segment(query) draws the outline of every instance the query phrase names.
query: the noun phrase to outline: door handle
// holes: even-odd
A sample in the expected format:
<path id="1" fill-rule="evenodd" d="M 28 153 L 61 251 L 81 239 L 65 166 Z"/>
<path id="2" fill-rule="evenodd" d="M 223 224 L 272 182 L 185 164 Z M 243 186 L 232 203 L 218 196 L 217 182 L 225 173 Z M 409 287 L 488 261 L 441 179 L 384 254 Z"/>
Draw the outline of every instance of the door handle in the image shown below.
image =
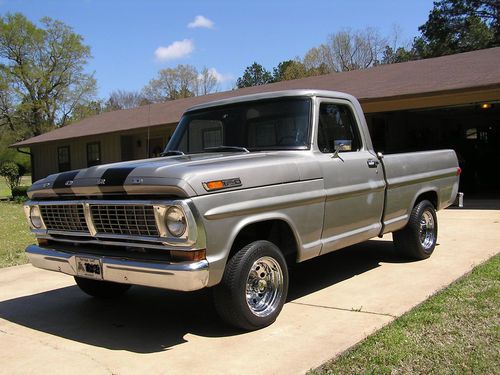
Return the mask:
<path id="1" fill-rule="evenodd" d="M 379 161 L 374 159 L 368 159 L 367 162 L 368 167 L 371 168 L 376 168 L 378 167 Z"/>

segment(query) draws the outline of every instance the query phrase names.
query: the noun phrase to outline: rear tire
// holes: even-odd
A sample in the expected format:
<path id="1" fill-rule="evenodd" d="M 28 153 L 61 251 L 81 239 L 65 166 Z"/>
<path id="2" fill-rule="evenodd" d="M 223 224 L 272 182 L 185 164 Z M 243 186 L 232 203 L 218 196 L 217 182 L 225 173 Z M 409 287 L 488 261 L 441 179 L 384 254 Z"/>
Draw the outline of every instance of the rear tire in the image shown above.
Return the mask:
<path id="1" fill-rule="evenodd" d="M 91 296 L 98 298 L 107 299 L 117 297 L 125 293 L 130 289 L 131 285 L 127 284 L 116 283 L 107 281 L 94 280 L 75 276 L 75 280 L 77 285 L 82 291 Z"/>
<path id="2" fill-rule="evenodd" d="M 413 259 L 420 260 L 426 259 L 430 257 L 436 247 L 438 228 L 436 211 L 431 202 L 424 200 L 416 205 L 412 210 L 408 224 L 402 229 L 393 233 L 393 241 L 397 251 Z"/>
<path id="3" fill-rule="evenodd" d="M 245 330 L 256 330 L 267 326 L 273 323 L 279 314 L 287 297 L 288 285 L 288 273 L 286 261 L 280 250 L 272 243 L 268 241 L 256 241 L 240 249 L 228 262 L 221 283 L 215 287 L 213 293 L 215 308 L 223 320 L 233 326 Z"/>

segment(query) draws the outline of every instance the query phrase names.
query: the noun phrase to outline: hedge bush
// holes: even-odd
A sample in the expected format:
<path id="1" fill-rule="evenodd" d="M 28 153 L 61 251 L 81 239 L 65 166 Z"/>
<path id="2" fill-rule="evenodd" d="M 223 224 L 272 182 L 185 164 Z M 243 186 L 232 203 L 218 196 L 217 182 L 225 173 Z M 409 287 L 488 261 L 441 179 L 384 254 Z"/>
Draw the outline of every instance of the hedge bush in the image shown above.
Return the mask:
<path id="1" fill-rule="evenodd" d="M 22 177 L 26 171 L 25 167 L 16 163 L 11 161 L 8 161 L 3 163 L 0 167 L 0 176 L 4 177 L 6 181 L 9 188 L 13 191 L 13 189 L 19 186 L 21 181 Z"/>
<path id="2" fill-rule="evenodd" d="M 17 186 L 12 189 L 12 196 L 15 197 L 27 197 L 27 191 L 29 187 L 27 186 Z"/>

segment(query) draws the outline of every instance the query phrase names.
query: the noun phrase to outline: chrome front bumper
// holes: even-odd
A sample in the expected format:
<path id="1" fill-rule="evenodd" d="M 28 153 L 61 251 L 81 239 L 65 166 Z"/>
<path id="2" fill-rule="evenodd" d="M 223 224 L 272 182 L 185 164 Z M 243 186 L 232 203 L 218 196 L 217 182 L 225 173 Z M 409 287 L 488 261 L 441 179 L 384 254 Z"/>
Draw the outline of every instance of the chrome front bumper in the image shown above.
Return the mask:
<path id="1" fill-rule="evenodd" d="M 61 272 L 70 275 L 76 276 L 76 256 L 97 258 L 101 260 L 103 280 L 128 284 L 148 286 L 181 291 L 191 291 L 201 289 L 207 285 L 209 274 L 207 260 L 193 262 L 173 263 L 149 262 L 114 258 L 105 256 L 90 256 L 84 253 L 80 254 L 68 253 L 35 245 L 31 245 L 26 248 L 27 256 L 33 266 L 44 269 Z"/>

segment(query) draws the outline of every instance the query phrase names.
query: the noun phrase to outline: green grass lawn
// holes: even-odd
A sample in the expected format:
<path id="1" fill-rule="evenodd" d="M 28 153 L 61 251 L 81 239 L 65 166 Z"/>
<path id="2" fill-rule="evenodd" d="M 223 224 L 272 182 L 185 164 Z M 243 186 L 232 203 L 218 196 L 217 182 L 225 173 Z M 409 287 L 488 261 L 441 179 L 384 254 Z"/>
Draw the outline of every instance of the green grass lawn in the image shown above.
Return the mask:
<path id="1" fill-rule="evenodd" d="M 5 179 L 2 177 L 0 177 L 0 197 L 9 197 L 11 196 L 11 192 L 9 188 L 6 183 Z M 32 182 L 31 181 L 31 176 L 23 176 L 21 180 L 21 184 L 19 185 L 26 186 L 30 186 Z"/>
<path id="2" fill-rule="evenodd" d="M 343 354 L 317 369 L 309 372 L 309 375 L 318 374 L 500 374 L 500 254 L 487 262 L 477 267 L 469 274 L 379 331 Z"/>
<path id="3" fill-rule="evenodd" d="M 29 244 L 34 243 L 34 237 L 30 232 L 23 210 L 23 205 L 11 202 L 0 202 L 0 268 L 27 263 L 27 259 L 24 253 L 25 247 Z"/>

